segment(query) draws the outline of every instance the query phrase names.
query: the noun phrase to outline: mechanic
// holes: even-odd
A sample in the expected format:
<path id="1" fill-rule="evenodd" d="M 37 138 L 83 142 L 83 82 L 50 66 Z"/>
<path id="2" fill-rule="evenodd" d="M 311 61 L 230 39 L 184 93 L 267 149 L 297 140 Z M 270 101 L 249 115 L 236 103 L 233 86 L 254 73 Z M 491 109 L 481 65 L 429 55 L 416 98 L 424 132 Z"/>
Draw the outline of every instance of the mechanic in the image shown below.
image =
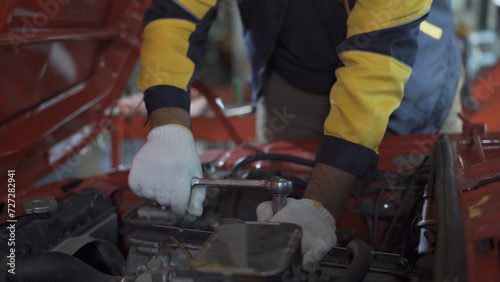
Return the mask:
<path id="1" fill-rule="evenodd" d="M 447 117 L 455 95 L 460 71 L 459 51 L 454 36 L 453 17 L 449 0 L 435 0 L 431 7 L 431 0 L 379 1 L 315 1 L 293 0 L 284 1 L 244 0 L 239 3 L 252 70 L 250 81 L 252 96 L 257 107 L 257 139 L 262 142 L 323 137 L 316 156 L 316 164 L 302 200 L 288 199 L 287 205 L 274 216 L 269 202 L 262 203 L 257 209 L 258 219 L 299 224 L 303 229 L 302 248 L 304 266 L 319 261 L 336 243 L 335 222 L 349 199 L 352 189 L 359 177 L 372 178 L 377 175 L 378 147 L 387 129 L 397 134 L 437 133 Z M 210 25 L 217 16 L 217 0 L 186 0 L 158 1 L 144 14 L 145 27 L 141 52 L 141 72 L 137 80 L 138 87 L 145 92 L 144 99 L 153 127 L 146 143 L 134 157 L 129 178 L 130 187 L 137 194 L 171 207 L 175 213 L 201 217 L 205 193 L 203 189 L 190 190 L 191 177 L 202 177 L 200 162 L 190 128 L 190 85 L 198 72 Z"/>

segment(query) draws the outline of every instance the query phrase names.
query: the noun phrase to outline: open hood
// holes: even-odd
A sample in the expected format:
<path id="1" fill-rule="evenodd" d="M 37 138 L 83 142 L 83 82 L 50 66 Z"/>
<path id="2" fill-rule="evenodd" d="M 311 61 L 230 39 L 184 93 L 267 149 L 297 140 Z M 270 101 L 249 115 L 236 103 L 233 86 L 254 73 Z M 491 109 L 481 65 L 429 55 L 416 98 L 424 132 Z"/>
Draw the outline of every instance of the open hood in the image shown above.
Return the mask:
<path id="1" fill-rule="evenodd" d="M 17 191 L 28 188 L 48 173 L 66 162 L 81 149 L 87 145 L 102 131 L 112 126 L 111 121 L 107 118 L 111 112 L 111 106 L 122 93 L 138 58 L 143 26 L 142 19 L 144 11 L 150 6 L 150 1 L 128 0 L 123 1 L 109 0 L 70 1 L 62 0 L 30 1 L 26 0 L 12 1 L 7 0 L 0 3 L 0 112 L 0 182 L 6 188 L 7 170 L 16 170 Z"/>

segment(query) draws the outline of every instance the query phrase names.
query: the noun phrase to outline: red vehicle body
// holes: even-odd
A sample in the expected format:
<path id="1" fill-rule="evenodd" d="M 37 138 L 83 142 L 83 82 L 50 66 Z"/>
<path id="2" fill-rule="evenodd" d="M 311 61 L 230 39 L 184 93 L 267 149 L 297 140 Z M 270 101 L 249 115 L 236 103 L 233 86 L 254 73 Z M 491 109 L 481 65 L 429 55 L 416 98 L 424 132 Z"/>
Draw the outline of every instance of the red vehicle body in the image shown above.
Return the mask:
<path id="1" fill-rule="evenodd" d="M 149 129 L 145 124 L 146 116 L 113 116 L 111 110 L 123 91 L 139 55 L 142 29 L 142 15 L 151 1 L 128 0 L 124 1 L 103 0 L 71 1 L 54 0 L 40 1 L 17 1 L 7 0 L 0 3 L 0 129 L 0 202 L 4 204 L 0 217 L 2 223 L 24 216 L 21 204 L 24 200 L 51 196 L 60 201 L 91 186 L 111 195 L 120 223 L 145 202 L 130 191 L 127 181 L 128 169 L 120 166 L 119 151 L 123 139 L 144 139 Z M 385 137 L 380 147 L 379 171 L 396 173 L 416 166 L 429 155 L 435 162 L 423 177 L 434 177 L 433 195 L 423 195 L 422 217 L 410 227 L 428 231 L 435 235 L 434 244 L 427 250 L 432 254 L 430 263 L 433 274 L 425 277 L 439 281 L 500 281 L 500 122 L 497 111 L 500 107 L 500 66 L 496 66 L 476 80 L 472 94 L 481 105 L 480 110 L 463 114 L 466 121 L 463 134 L 444 136 L 433 135 Z M 252 139 L 253 117 L 235 117 L 227 119 L 216 105 L 214 94 L 198 81 L 194 86 L 207 96 L 217 116 L 211 119 L 193 119 L 193 131 L 196 139 L 234 141 L 238 146 L 231 150 L 212 150 L 201 153 L 201 163 L 215 162 L 218 170 L 227 172 L 242 158 L 258 153 L 279 153 L 313 160 L 319 140 L 295 142 L 278 142 L 264 146 L 254 146 L 244 143 Z M 392 221 L 384 218 L 376 228 L 367 223 L 367 217 L 357 212 L 359 202 L 386 203 L 389 210 L 404 204 L 404 193 L 396 189 L 378 194 L 354 196 L 337 222 L 338 230 L 344 230 L 344 241 L 356 238 L 379 245 L 386 241 L 389 245 L 397 236 L 397 226 L 403 226 L 404 216 L 395 221 L 396 230 L 390 226 Z M 105 174 L 81 180 L 70 179 L 34 188 L 33 184 L 50 172 L 62 167 L 103 131 L 111 131 L 113 138 L 113 164 L 116 169 Z M 245 170 L 277 170 L 295 175 L 308 176 L 313 169 L 299 165 L 265 160 L 246 165 Z M 124 234 L 118 243 L 123 252 L 127 252 L 129 235 Z M 15 178 L 15 207 L 10 204 L 14 198 L 8 189 Z M 299 187 L 294 190 L 294 195 L 300 196 L 304 189 Z M 359 188 L 365 185 L 367 181 L 360 181 Z M 233 216 L 239 216 L 236 206 Z M 372 230 L 377 230 L 375 238 Z"/>

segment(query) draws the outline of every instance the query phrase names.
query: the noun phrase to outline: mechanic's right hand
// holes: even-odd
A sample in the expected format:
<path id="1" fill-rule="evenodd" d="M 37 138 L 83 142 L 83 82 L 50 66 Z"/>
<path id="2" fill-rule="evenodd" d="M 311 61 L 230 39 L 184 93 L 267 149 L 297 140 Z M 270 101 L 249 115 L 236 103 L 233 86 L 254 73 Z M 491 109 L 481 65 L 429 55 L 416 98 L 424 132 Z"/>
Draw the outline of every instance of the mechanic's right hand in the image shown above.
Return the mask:
<path id="1" fill-rule="evenodd" d="M 302 240 L 301 244 L 303 259 L 303 267 L 307 269 L 312 265 L 318 262 L 327 254 L 329 250 L 335 246 L 337 241 L 335 221 L 334 217 L 326 210 L 320 202 L 309 199 L 302 199 L 298 200 L 291 198 L 287 198 L 286 205 L 278 212 L 273 215 L 272 205 L 271 201 L 264 202 L 259 205 L 256 210 L 258 221 L 281 222 L 291 223 L 299 225 L 302 229 Z"/>
<path id="2" fill-rule="evenodd" d="M 134 193 L 152 200 L 156 200 L 159 204 L 163 205 L 170 206 L 173 212 L 180 215 L 188 214 L 194 216 L 201 216 L 203 209 L 202 205 L 206 194 L 206 190 L 202 188 L 198 188 L 191 190 L 191 179 L 194 177 L 202 178 L 202 171 L 199 157 L 195 147 L 194 140 L 191 131 L 180 125 L 169 124 L 160 126 L 152 129 L 148 136 L 148 140 L 135 156 L 132 162 L 129 177 L 129 185 Z"/>

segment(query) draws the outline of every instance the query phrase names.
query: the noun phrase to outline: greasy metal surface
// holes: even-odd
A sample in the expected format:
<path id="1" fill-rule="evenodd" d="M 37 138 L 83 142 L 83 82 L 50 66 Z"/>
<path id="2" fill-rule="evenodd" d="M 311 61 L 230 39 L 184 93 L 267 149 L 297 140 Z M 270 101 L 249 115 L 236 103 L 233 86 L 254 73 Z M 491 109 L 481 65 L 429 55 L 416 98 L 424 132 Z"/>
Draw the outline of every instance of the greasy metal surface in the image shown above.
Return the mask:
<path id="1" fill-rule="evenodd" d="M 213 232 L 191 229 L 160 225 L 144 225 L 136 228 L 131 236 L 129 240 L 130 244 L 130 248 L 127 258 L 127 273 L 133 273 L 137 271 L 138 265 L 146 265 L 151 258 L 158 257 L 164 258 L 168 257 L 170 261 L 165 261 L 164 267 L 175 265 L 174 269 L 189 269 L 189 263 L 185 255 L 179 247 L 169 238 L 174 238 L 183 244 L 188 252 L 195 254 Z"/>
<path id="2" fill-rule="evenodd" d="M 288 269 L 299 254 L 299 250 L 301 235 L 301 230 L 299 226 L 287 223 L 270 223 L 242 222 L 240 223 L 232 223 L 221 225 L 205 243 L 191 261 L 192 268 L 199 273 L 205 274 L 222 275 L 225 277 L 235 276 L 266 277 L 278 275 Z"/>
<path id="3" fill-rule="evenodd" d="M 408 281 L 411 274 L 411 268 L 407 260 L 403 257 L 396 254 L 377 252 L 372 253 L 373 260 L 369 268 L 369 271 L 363 281 L 366 282 L 376 282 L 380 281 L 389 282 L 395 282 Z M 310 281 L 337 281 L 339 278 L 344 276 L 350 265 L 350 258 L 347 252 L 346 248 L 334 247 L 324 258 L 311 273 Z"/>
<path id="4" fill-rule="evenodd" d="M 21 0 L 17 1 L 3 1 L 0 5 L 0 60 L 2 64 L 0 71 L 0 171 L 15 170 L 19 176 L 16 181 L 18 191 L 27 188 L 50 171 L 60 166 L 90 143 L 99 132 L 109 129 L 112 125 L 108 117 L 110 107 L 122 92 L 137 59 L 142 29 L 142 14 L 151 1 L 130 0 L 126 1 L 109 0 L 103 1 L 35 1 Z M 1 185 L 5 183 L 7 177 L 3 174 L 0 178 Z"/>
<path id="5" fill-rule="evenodd" d="M 58 202 L 52 197 L 45 197 L 41 198 L 34 198 L 23 201 L 21 204 L 25 212 L 25 214 L 40 213 L 51 212 L 57 210 L 58 204 Z"/>

